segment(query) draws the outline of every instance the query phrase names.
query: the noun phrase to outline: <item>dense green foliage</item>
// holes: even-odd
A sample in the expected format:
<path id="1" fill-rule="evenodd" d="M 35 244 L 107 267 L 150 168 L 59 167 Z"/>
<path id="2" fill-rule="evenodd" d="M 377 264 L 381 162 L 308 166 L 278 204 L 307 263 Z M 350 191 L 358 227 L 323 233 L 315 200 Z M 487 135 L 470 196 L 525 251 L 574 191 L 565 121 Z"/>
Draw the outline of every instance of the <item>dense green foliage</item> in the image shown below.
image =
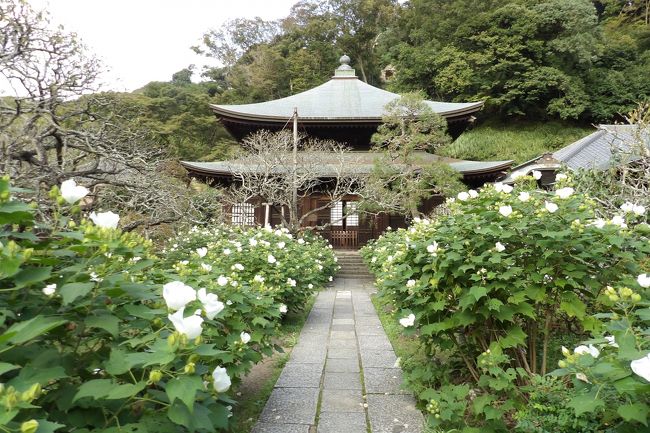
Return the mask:
<path id="1" fill-rule="evenodd" d="M 519 178 L 514 189 L 498 183 L 478 191 L 462 192 L 450 205 L 450 213 L 434 221 L 420 220 L 410 228 L 388 233 L 361 252 L 376 275 L 381 295 L 390 298 L 397 308 L 396 318 L 409 334 L 418 336 L 426 360 L 405 360 L 404 366 L 424 409 L 430 413 L 429 424 L 443 429 L 458 428 L 468 432 L 507 431 L 517 428 L 521 431 L 629 431 L 647 423 L 650 370 L 634 370 L 632 360 L 643 361 L 650 350 L 647 339 L 648 281 L 649 227 L 643 221 L 644 208 L 632 206 L 606 220 L 597 217 L 593 200 L 574 192 L 569 179 L 560 179 L 555 191 L 535 191 L 532 177 Z M 561 359 L 556 343 L 558 338 L 570 344 L 592 333 L 593 339 L 565 353 L 567 360 Z M 553 373 L 567 379 L 542 378 L 559 358 L 562 369 Z M 613 336 L 618 346 L 612 346 L 605 336 Z M 539 394 L 546 387 L 553 395 Z"/>
<path id="2" fill-rule="evenodd" d="M 33 207 L 13 198 L 7 177 L 0 179 L 0 354 L 0 425 L 13 431 L 34 432 L 72 431 L 87 432 L 132 432 L 225 431 L 235 403 L 228 391 L 256 363 L 273 351 L 274 339 L 288 304 L 296 309 L 304 306 L 309 295 L 325 284 L 336 266 L 333 254 L 322 239 L 309 236 L 297 239 L 282 231 L 242 230 L 220 227 L 208 230 L 197 228 L 173 240 L 167 253 L 155 254 L 150 241 L 116 228 L 116 214 L 90 214 L 91 221 L 81 216 L 78 202 L 89 190 L 52 188 L 51 197 L 56 204 L 52 227 L 35 221 Z M 228 256 L 222 248 L 232 246 Z M 271 264 L 270 254 L 279 259 Z"/>
<path id="3" fill-rule="evenodd" d="M 487 100 L 486 115 L 491 116 L 517 116 L 535 119 L 557 118 L 596 122 L 610 121 L 650 95 L 650 81 L 646 73 L 650 65 L 650 26 L 647 21 L 648 4 L 641 1 L 546 0 L 541 2 L 522 0 L 415 0 L 400 4 L 393 0 L 318 1 L 302 0 L 293 7 L 289 16 L 279 21 L 236 20 L 218 30 L 206 33 L 202 52 L 221 60 L 226 67 L 210 73 L 220 78 L 225 86 L 224 99 L 230 102 L 250 102 L 279 97 L 305 90 L 327 80 L 342 53 L 350 55 L 361 79 L 380 86 L 382 70 L 390 66 L 395 71 L 388 87 L 399 92 L 423 90 L 432 100 Z"/>
<path id="4" fill-rule="evenodd" d="M 442 147 L 438 153 L 444 156 L 473 160 L 514 160 L 516 165 L 538 157 L 547 152 L 551 152 L 567 145 L 593 132 L 594 128 L 575 126 L 567 122 L 555 121 L 550 121 L 542 123 L 537 122 L 517 121 L 506 122 L 498 121 L 485 122 L 479 126 L 463 133 L 458 139 L 446 146 Z"/>

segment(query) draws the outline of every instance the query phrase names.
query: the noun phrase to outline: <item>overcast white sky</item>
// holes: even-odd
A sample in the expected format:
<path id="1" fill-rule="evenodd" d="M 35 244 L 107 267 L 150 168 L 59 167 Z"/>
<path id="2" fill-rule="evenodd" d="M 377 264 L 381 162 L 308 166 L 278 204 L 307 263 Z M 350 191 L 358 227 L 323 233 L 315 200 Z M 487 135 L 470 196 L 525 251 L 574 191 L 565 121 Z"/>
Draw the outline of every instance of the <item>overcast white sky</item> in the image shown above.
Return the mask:
<path id="1" fill-rule="evenodd" d="M 276 19 L 288 15 L 291 6 L 298 0 L 27 0 L 34 8 L 49 10 L 54 24 L 62 24 L 68 30 L 76 32 L 95 54 L 100 57 L 111 71 L 105 78 L 109 89 L 121 91 L 136 89 L 151 81 L 169 81 L 172 74 L 192 64 L 201 65 L 210 61 L 192 52 L 188 47 L 198 44 L 203 33 L 210 28 L 217 28 L 229 18 L 260 16 L 264 19 Z"/>

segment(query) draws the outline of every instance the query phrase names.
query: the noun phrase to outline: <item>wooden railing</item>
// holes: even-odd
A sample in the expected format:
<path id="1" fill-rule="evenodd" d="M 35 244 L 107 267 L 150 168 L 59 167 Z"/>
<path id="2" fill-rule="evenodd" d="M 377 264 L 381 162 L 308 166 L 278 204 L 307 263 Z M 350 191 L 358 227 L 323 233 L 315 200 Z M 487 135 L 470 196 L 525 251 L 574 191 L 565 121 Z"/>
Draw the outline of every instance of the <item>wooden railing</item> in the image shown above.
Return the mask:
<path id="1" fill-rule="evenodd" d="M 329 240 L 333 247 L 339 249 L 357 249 L 363 246 L 371 239 L 373 239 L 373 233 L 371 229 L 361 229 L 359 230 L 328 230 L 323 232 L 322 235 Z"/>

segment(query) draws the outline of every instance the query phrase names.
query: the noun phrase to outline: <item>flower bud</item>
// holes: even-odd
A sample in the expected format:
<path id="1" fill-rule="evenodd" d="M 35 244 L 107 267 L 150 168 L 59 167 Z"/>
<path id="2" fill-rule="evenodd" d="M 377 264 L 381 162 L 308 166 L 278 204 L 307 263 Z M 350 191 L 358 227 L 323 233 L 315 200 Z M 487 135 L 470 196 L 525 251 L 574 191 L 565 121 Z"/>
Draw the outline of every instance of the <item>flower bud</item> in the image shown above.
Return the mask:
<path id="1" fill-rule="evenodd" d="M 26 421 L 21 424 L 20 432 L 23 433 L 35 433 L 37 430 L 39 425 L 38 421 L 37 421 L 33 419 L 32 420 Z"/>
<path id="2" fill-rule="evenodd" d="M 640 294 L 636 293 L 635 293 L 631 295 L 631 300 L 636 303 L 641 301 L 641 297 Z"/>
<path id="3" fill-rule="evenodd" d="M 200 335 L 194 339 L 194 344 L 198 346 L 199 345 L 202 343 L 202 336 Z"/>
<path id="4" fill-rule="evenodd" d="M 33 253 L 34 249 L 32 248 L 28 248 L 23 250 L 23 259 L 26 261 L 30 259 Z"/>
<path id="5" fill-rule="evenodd" d="M 608 296 L 609 300 L 613 302 L 615 302 L 619 300 L 620 298 L 616 294 L 612 294 Z"/>
<path id="6" fill-rule="evenodd" d="M 184 372 L 187 374 L 193 374 L 195 371 L 195 363 L 193 362 L 189 362 L 185 365 L 184 369 Z"/>
<path id="7" fill-rule="evenodd" d="M 162 379 L 163 375 L 161 371 L 159 370 L 152 370 L 149 374 L 149 379 L 152 383 L 156 383 L 160 381 Z"/>
<path id="8" fill-rule="evenodd" d="M 178 341 L 177 333 L 175 332 L 171 334 L 170 334 L 167 339 L 168 346 L 171 347 L 175 346 Z"/>
<path id="9" fill-rule="evenodd" d="M 39 396 L 40 396 L 41 390 L 41 385 L 38 383 L 32 385 L 29 389 L 21 394 L 21 400 L 25 402 L 30 402 Z"/>
<path id="10" fill-rule="evenodd" d="M 567 364 L 565 360 L 562 360 L 558 361 L 558 366 L 561 368 L 566 368 L 567 366 Z"/>

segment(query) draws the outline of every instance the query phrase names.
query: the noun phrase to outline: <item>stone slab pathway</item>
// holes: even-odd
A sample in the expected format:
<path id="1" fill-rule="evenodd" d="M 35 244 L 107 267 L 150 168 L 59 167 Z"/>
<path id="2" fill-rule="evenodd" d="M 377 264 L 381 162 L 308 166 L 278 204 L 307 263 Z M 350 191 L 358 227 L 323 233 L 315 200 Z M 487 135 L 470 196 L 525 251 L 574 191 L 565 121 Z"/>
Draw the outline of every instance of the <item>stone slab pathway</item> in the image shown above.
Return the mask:
<path id="1" fill-rule="evenodd" d="M 408 392 L 401 390 L 402 372 L 395 365 L 396 357 L 369 297 L 373 285 L 369 281 L 350 279 L 336 279 L 332 287 L 319 293 L 289 360 L 282 372 L 253 432 L 254 433 L 421 433 L 423 429 L 423 416 L 415 406 L 415 400 Z"/>

